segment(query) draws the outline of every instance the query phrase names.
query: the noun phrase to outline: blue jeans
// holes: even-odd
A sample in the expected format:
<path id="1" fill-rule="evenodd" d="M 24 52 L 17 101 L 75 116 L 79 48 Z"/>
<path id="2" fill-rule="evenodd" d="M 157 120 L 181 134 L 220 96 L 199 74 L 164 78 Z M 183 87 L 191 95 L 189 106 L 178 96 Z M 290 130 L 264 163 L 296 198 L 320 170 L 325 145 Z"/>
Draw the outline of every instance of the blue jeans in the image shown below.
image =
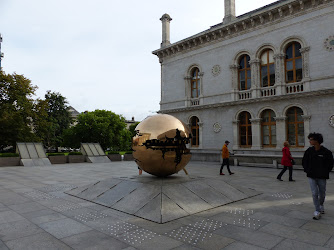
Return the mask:
<path id="1" fill-rule="evenodd" d="M 318 179 L 310 178 L 309 176 L 309 181 L 313 199 L 313 201 L 316 211 L 320 212 L 320 206 L 323 206 L 325 200 L 326 190 L 326 179 Z"/>

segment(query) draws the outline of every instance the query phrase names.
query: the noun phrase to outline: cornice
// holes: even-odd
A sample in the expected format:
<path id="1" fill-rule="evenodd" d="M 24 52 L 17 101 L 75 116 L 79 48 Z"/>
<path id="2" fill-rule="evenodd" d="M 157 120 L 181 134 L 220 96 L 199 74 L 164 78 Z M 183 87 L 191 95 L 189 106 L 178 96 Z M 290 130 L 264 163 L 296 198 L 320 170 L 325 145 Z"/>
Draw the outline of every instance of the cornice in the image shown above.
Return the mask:
<path id="1" fill-rule="evenodd" d="M 163 113 L 167 114 L 172 113 L 188 111 L 202 110 L 209 109 L 224 107 L 233 106 L 245 105 L 257 103 L 268 102 L 293 99 L 297 99 L 313 97 L 318 96 L 334 95 L 334 89 L 324 89 L 322 90 L 306 92 L 303 92 L 291 94 L 277 96 L 265 97 L 250 99 L 234 101 L 227 102 L 221 103 L 211 104 L 195 106 L 178 108 L 174 109 L 170 109 L 162 110 L 158 111 L 158 113 Z"/>
<path id="2" fill-rule="evenodd" d="M 334 0 L 289 0 L 285 1 L 280 1 L 267 8 L 257 10 L 250 12 L 238 17 L 233 21 L 227 24 L 222 23 L 214 26 L 207 30 L 195 35 L 154 51 L 152 53 L 158 56 L 161 62 L 163 58 L 176 56 L 176 55 L 196 49 L 211 44 L 232 38 L 233 37 L 261 28 L 265 25 L 269 25 L 297 15 L 301 15 L 325 6 L 326 5 L 334 1 Z"/>

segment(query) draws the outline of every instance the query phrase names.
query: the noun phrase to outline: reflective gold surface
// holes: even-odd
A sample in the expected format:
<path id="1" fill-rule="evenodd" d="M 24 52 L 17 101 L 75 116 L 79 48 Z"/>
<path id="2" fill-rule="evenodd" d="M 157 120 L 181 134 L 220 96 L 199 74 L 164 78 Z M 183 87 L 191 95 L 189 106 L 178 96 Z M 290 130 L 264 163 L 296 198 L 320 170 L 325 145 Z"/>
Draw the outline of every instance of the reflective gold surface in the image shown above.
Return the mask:
<path id="1" fill-rule="evenodd" d="M 183 169 L 190 160 L 191 157 L 190 150 L 186 148 L 186 144 L 189 143 L 190 137 L 190 132 L 188 127 L 182 122 L 173 116 L 165 114 L 160 114 L 148 117 L 136 126 L 137 134 L 133 139 L 133 146 L 132 144 L 134 158 L 139 167 L 146 172 L 156 176 L 162 177 L 174 174 Z"/>

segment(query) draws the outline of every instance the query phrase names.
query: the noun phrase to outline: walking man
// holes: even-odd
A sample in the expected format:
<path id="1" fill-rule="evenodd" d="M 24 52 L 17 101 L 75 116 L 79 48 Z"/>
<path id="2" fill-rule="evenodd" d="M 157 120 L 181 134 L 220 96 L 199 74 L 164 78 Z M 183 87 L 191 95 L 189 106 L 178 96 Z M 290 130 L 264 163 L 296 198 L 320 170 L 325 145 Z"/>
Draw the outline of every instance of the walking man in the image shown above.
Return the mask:
<path id="1" fill-rule="evenodd" d="M 333 155 L 331 151 L 321 145 L 323 142 L 323 136 L 319 133 L 309 133 L 308 138 L 311 146 L 305 152 L 302 160 L 302 164 L 305 172 L 306 172 L 308 177 L 313 199 L 315 210 L 313 217 L 316 220 L 320 219 L 321 215 L 325 213 L 324 206 L 325 197 L 326 193 L 326 180 L 329 179 L 329 174 L 333 167 Z"/>
<path id="2" fill-rule="evenodd" d="M 224 165 L 227 165 L 227 168 L 230 175 L 235 174 L 230 171 L 229 162 L 229 153 L 228 146 L 230 142 L 227 140 L 226 139 L 225 143 L 222 148 L 222 156 L 223 160 L 220 170 L 220 175 L 224 175 L 224 173 L 222 173 L 222 172 Z"/>

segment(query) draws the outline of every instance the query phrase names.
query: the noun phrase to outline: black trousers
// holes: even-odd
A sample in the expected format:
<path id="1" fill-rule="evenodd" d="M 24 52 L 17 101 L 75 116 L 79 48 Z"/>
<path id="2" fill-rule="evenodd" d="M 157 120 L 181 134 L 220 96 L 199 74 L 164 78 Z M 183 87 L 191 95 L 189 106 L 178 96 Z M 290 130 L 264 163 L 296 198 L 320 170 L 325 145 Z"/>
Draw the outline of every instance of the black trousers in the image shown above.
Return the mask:
<path id="1" fill-rule="evenodd" d="M 291 166 L 292 167 L 288 166 L 284 166 L 284 167 L 277 177 L 277 179 L 281 179 L 282 175 L 284 174 L 287 169 L 288 167 L 289 169 L 289 180 L 292 180 L 293 167 Z"/>
<path id="2" fill-rule="evenodd" d="M 220 169 L 220 173 L 222 173 L 222 172 L 224 165 L 226 165 L 229 173 L 231 173 L 229 165 L 229 158 L 226 158 L 225 160 L 224 158 Z"/>

